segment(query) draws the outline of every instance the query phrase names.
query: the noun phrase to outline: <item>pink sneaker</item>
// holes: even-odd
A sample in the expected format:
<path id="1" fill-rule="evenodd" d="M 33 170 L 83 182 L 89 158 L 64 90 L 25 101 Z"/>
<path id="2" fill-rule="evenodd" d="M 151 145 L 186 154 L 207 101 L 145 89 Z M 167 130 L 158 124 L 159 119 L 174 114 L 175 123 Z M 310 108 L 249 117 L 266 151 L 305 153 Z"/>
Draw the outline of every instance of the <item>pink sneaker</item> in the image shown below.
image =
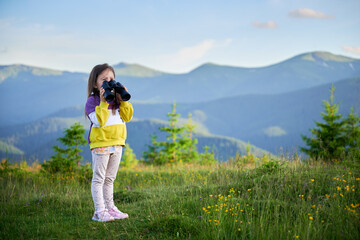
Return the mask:
<path id="1" fill-rule="evenodd" d="M 123 219 L 128 218 L 128 214 L 126 213 L 124 213 L 118 210 L 118 209 L 115 205 L 113 208 L 108 210 L 110 215 L 115 219 Z"/>
<path id="2" fill-rule="evenodd" d="M 99 211 L 94 213 L 94 217 L 93 215 L 92 220 L 102 222 L 107 222 L 116 220 L 114 218 L 114 217 L 109 214 L 108 210 L 104 209 L 106 210 Z"/>

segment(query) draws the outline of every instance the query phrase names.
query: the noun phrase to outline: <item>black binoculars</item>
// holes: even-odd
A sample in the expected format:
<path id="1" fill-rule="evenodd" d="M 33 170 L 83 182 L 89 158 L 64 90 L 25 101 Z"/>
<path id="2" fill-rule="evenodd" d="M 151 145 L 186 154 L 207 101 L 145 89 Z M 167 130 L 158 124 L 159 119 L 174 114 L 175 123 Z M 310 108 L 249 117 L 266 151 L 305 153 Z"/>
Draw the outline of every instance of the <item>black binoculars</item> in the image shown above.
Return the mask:
<path id="1" fill-rule="evenodd" d="M 111 91 L 114 89 L 116 93 L 119 93 L 123 101 L 128 101 L 131 97 L 131 95 L 129 94 L 121 83 L 114 81 L 116 80 L 113 80 L 109 81 L 103 81 L 102 87 L 105 91 L 104 96 L 107 102 L 110 102 L 114 100 L 115 96 L 115 94 Z"/>

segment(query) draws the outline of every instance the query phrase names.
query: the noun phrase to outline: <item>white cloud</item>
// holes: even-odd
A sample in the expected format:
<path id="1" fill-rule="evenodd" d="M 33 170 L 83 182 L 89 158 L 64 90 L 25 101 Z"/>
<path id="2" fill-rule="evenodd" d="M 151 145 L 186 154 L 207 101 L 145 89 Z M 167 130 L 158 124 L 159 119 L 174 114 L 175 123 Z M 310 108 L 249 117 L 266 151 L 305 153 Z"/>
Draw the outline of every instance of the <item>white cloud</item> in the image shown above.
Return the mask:
<path id="1" fill-rule="evenodd" d="M 176 52 L 172 54 L 165 55 L 159 56 L 158 60 L 161 64 L 162 65 L 166 65 L 167 70 L 168 69 L 180 69 L 192 65 L 205 56 L 215 45 L 215 41 L 213 40 L 205 40 L 193 46 L 184 47 L 180 49 Z"/>
<path id="2" fill-rule="evenodd" d="M 343 51 L 357 55 L 360 55 L 360 47 L 358 46 L 354 47 L 348 46 L 342 46 Z"/>
<path id="3" fill-rule="evenodd" d="M 216 55 L 218 51 L 222 51 L 229 47 L 234 41 L 233 37 L 219 40 L 206 39 L 191 46 L 185 46 L 180 48 L 176 50 L 172 53 L 167 54 L 163 54 L 156 56 L 152 55 L 151 57 L 144 57 L 140 62 L 144 63 L 145 65 L 155 69 L 158 69 L 162 71 L 174 73 L 182 73 L 187 72 L 192 70 L 196 67 L 206 62 L 211 62 L 214 55 Z"/>
<path id="4" fill-rule="evenodd" d="M 253 22 L 252 25 L 253 26 L 257 28 L 268 29 L 272 29 L 277 28 L 277 26 L 276 22 L 272 21 L 267 21 L 269 22 L 264 23 L 257 21 L 255 22 Z"/>
<path id="5" fill-rule="evenodd" d="M 328 15 L 322 12 L 313 10 L 314 9 L 301 8 L 289 12 L 289 14 L 291 17 L 300 18 L 308 18 L 325 19 L 331 19 L 335 17 L 332 15 Z"/>
<path id="6" fill-rule="evenodd" d="M 215 40 L 206 40 L 194 46 L 189 47 L 185 47 L 179 50 L 173 57 L 174 57 L 174 61 L 181 65 L 184 64 L 190 63 L 200 59 L 209 51 L 214 47 Z"/>

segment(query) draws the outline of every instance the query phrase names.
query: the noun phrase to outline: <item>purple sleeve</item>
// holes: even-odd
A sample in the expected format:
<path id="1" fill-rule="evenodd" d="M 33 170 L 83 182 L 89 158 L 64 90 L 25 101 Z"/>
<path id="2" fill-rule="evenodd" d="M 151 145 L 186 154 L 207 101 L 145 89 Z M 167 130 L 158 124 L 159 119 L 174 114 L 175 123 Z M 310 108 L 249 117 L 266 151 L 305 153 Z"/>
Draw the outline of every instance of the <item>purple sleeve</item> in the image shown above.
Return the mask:
<path id="1" fill-rule="evenodd" d="M 90 96 L 87 100 L 85 107 L 85 111 L 87 115 L 88 115 L 93 112 L 95 111 L 95 107 L 98 105 L 96 100 L 97 100 L 95 96 Z M 93 123 L 90 121 L 91 122 L 90 129 L 88 136 L 88 140 L 87 138 L 89 145 L 90 143 L 90 136 L 91 130 Z M 89 119 L 89 116 L 88 117 Z"/>
<path id="2" fill-rule="evenodd" d="M 87 100 L 85 108 L 86 114 L 88 115 L 96 110 L 95 109 L 95 108 L 98 104 L 96 100 L 97 100 L 96 97 L 92 96 L 90 96 Z"/>

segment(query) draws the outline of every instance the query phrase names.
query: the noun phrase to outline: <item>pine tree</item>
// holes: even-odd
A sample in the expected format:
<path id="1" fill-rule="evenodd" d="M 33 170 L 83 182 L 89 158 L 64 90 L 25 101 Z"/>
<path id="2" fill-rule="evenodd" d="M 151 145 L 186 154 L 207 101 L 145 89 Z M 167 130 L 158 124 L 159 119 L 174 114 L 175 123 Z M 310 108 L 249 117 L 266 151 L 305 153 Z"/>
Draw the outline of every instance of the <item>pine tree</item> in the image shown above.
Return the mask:
<path id="1" fill-rule="evenodd" d="M 176 104 L 174 103 L 172 107 L 172 112 L 168 114 L 168 119 L 169 125 L 166 127 L 160 127 L 160 130 L 169 134 L 166 138 L 167 140 L 168 141 L 160 142 L 161 147 L 162 147 L 161 151 L 164 155 L 165 159 L 166 162 L 173 163 L 177 162 L 179 160 L 177 155 L 178 155 L 181 148 L 181 146 L 179 143 L 180 134 L 184 131 L 184 127 L 178 127 L 176 126 L 177 118 L 181 115 L 176 113 Z"/>
<path id="2" fill-rule="evenodd" d="M 347 142 L 346 151 L 346 152 L 348 156 L 358 160 L 359 162 L 360 158 L 360 117 L 355 114 L 354 113 L 354 109 L 352 109 L 350 113 L 344 121 L 345 121 L 345 133 Z"/>
<path id="3" fill-rule="evenodd" d="M 67 148 L 64 149 L 57 146 L 53 146 L 55 153 L 51 158 L 51 160 L 43 163 L 41 167 L 51 173 L 60 172 L 69 172 L 76 168 L 79 168 L 80 162 L 83 158 L 79 154 L 82 150 L 78 148 L 87 144 L 87 142 L 84 137 L 85 131 L 82 125 L 77 122 L 69 128 L 64 131 L 65 136 L 57 139 L 59 141 L 64 144 Z"/>
<path id="4" fill-rule="evenodd" d="M 196 143 L 197 145 L 197 139 L 193 138 L 194 130 L 196 126 L 197 125 L 192 124 L 192 115 L 193 114 L 189 113 L 188 117 L 188 121 L 189 122 L 184 125 L 184 132 L 179 142 L 181 150 L 181 158 L 183 162 L 193 162 L 197 160 L 198 156 L 197 148 Z"/>
<path id="5" fill-rule="evenodd" d="M 333 95 L 335 88 L 331 85 L 330 92 L 330 103 L 327 101 L 323 101 L 325 110 L 325 113 L 321 113 L 324 122 L 315 122 L 318 128 L 310 129 L 313 136 L 309 138 L 309 137 L 302 135 L 302 138 L 305 142 L 308 148 L 301 148 L 301 150 L 313 158 L 317 159 L 321 158 L 325 161 L 341 160 L 339 159 L 343 156 L 346 144 L 346 139 L 344 133 L 344 128 L 345 122 L 341 120 L 341 114 L 337 114 L 339 105 L 333 103 Z"/>
<path id="6" fill-rule="evenodd" d="M 157 136 L 155 135 L 151 135 L 151 145 L 148 145 L 148 151 L 144 152 L 143 155 L 144 158 L 147 163 L 150 163 L 158 165 L 165 163 L 165 159 L 160 155 L 162 154 L 160 150 L 161 150 L 161 143 L 156 140 L 157 138 Z"/>

